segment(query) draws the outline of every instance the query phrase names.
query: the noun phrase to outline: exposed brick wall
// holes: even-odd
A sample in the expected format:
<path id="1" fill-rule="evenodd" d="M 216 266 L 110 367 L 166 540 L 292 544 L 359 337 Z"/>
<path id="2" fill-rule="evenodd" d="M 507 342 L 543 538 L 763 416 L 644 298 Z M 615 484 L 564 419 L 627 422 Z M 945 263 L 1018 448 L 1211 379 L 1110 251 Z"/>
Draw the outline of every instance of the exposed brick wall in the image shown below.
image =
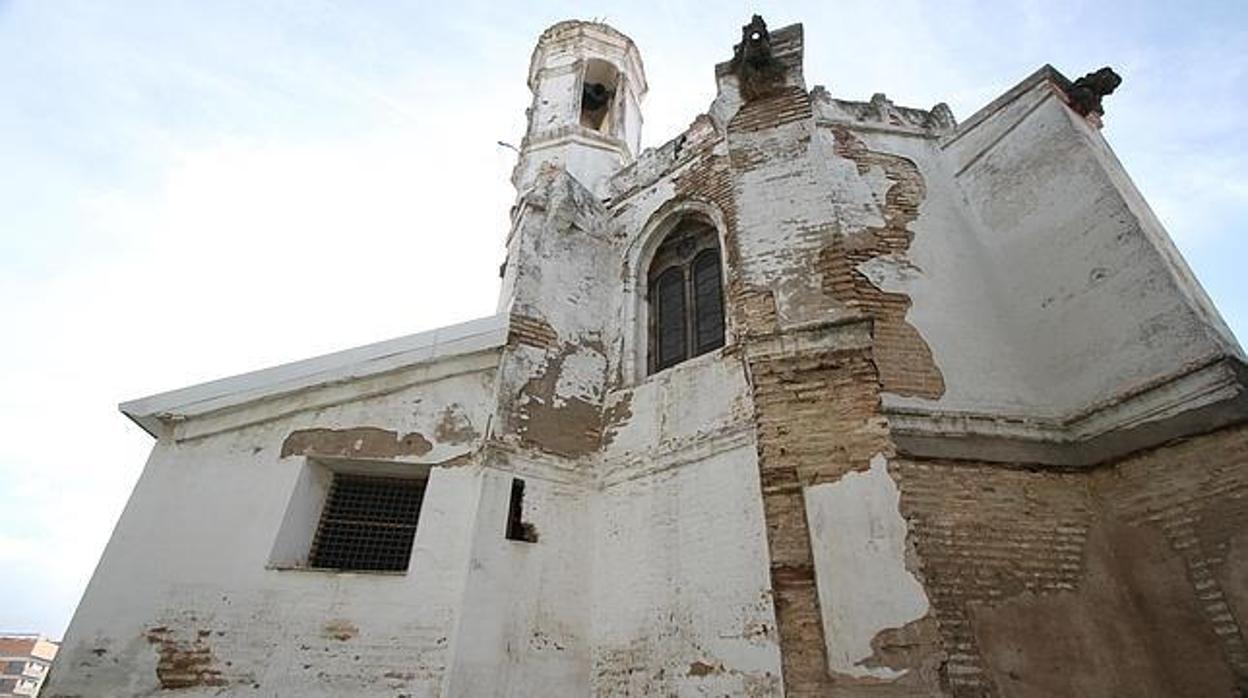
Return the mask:
<path id="1" fill-rule="evenodd" d="M 542 349 L 553 347 L 557 344 L 558 334 L 545 319 L 538 317 L 532 317 L 513 312 L 510 317 L 508 340 L 509 344 L 523 344 Z"/>
<path id="2" fill-rule="evenodd" d="M 954 696 L 988 695 L 992 690 L 971 623 L 970 605 L 991 604 L 1025 592 L 1040 594 L 1076 589 L 1081 572 L 1084 544 L 1091 521 L 1093 504 L 1086 485 L 1079 476 L 1009 470 L 996 465 L 930 461 L 894 460 L 889 467 L 902 492 L 901 509 L 910 526 L 910 536 L 920 557 L 924 581 L 947 653 L 945 680 Z"/>
<path id="3" fill-rule="evenodd" d="M 1210 695 L 1220 695 L 1230 670 L 1208 660 L 1217 646 L 1242 678 L 1248 657 L 1228 584 L 1248 575 L 1248 496 L 1244 496 L 1245 431 L 1208 436 L 1090 473 L 1059 473 L 986 463 L 898 460 L 889 465 L 900 489 L 917 571 L 928 593 L 946 659 L 940 672 L 942 687 L 953 696 L 1030 695 L 1126 690 L 1138 695 L 1169 695 L 1189 684 Z M 862 176 L 878 167 L 888 183 L 881 208 L 884 224 L 844 235 L 834 226 L 813 231 L 828 237 L 815 266 L 830 297 L 875 319 L 871 350 L 795 353 L 780 357 L 751 357 L 750 343 L 780 331 L 774 289 L 749 287 L 742 281 L 738 221 L 735 181 L 758 168 L 800 167 L 810 140 L 803 137 L 804 97 L 794 90 L 747 104 L 728 127 L 729 157 L 705 149 L 677 179 L 677 195 L 710 201 L 726 213 L 727 308 L 750 366 L 754 399 L 759 466 L 786 695 L 827 695 L 849 687 L 828 669 L 803 488 L 867 468 L 872 455 L 893 450 L 879 407 L 879 391 L 936 398 L 944 394 L 944 380 L 925 341 L 905 319 L 912 301 L 905 294 L 882 291 L 858 267 L 884 255 L 904 262 L 926 185 L 910 159 L 871 150 L 847 128 L 834 128 L 836 154 L 854 162 Z M 1080 656 L 1088 647 L 1111 647 L 1101 660 Z M 1238 535 L 1244 563 L 1229 564 Z M 904 686 L 879 684 L 869 690 L 898 693 Z M 1199 667 L 1201 683 L 1184 673 L 1184 666 Z M 1188 579 L 1173 576 L 1181 555 Z M 1044 625 L 1053 637 L 1020 630 Z M 1165 532 L 1153 536 L 1137 528 L 1147 524 Z M 1098 663 L 1119 663 L 1119 670 L 1106 671 Z"/>
<path id="4" fill-rule="evenodd" d="M 985 463 L 895 460 L 889 468 L 900 489 L 917 571 L 926 587 L 946 659 L 940 673 L 943 689 L 954 696 L 1062 694 L 1082 690 L 1139 690 L 1138 695 L 1169 695 L 1187 682 L 1182 665 L 1200 666 L 1204 694 L 1219 695 L 1228 670 L 1207 663 L 1206 647 L 1221 647 L 1227 663 L 1243 676 L 1248 656 L 1235 616 L 1237 605 L 1227 584 L 1248 574 L 1248 548 L 1239 554 L 1246 563 L 1229 563 L 1239 546 L 1248 547 L 1244 431 L 1213 435 L 1088 473 L 1061 473 Z M 751 370 L 760 475 L 786 695 L 826 695 L 848 687 L 828 672 L 803 487 L 867 468 L 873 454 L 894 450 L 879 411 L 879 391 L 935 398 L 944 394 L 944 380 L 925 341 L 905 319 L 912 301 L 905 294 L 882 291 L 858 268 L 882 256 L 904 262 L 926 189 L 915 163 L 906 158 L 873 150 L 846 127 L 833 128 L 836 154 L 853 162 L 862 176 L 877 168 L 888 181 L 880 211 L 885 223 L 848 234 L 814 222 L 811 230 L 828 238 L 815 265 L 827 296 L 874 319 L 874 345 L 870 350 L 798 352 L 783 356 L 751 356 L 751 343 L 780 331 L 774 289 L 749 287 L 742 280 L 739 238 L 736 182 L 760 168 L 799 168 L 809 145 L 807 99 L 799 90 L 792 90 L 746 104 L 728 126 L 729 157 L 704 148 L 676 179 L 677 196 L 710 201 L 726 214 L 727 308 Z M 1105 660 L 1122 664 L 1111 672 L 1077 653 L 1089 647 L 1111 647 Z M 1068 643 L 1024 631 L 1030 624 L 1079 636 Z M 869 690 L 897 693 L 903 686 L 879 684 Z M 1173 579 L 1181 555 L 1188 579 Z M 1183 627 L 1166 634 L 1153 627 L 1167 622 Z M 778 174 L 773 180 L 779 196 L 785 187 Z M 1148 671 L 1135 671 L 1132 662 L 1144 662 Z M 1165 532 L 1151 537 L 1142 525 Z"/>
<path id="5" fill-rule="evenodd" d="M 1243 580 L 1248 563 L 1248 483 L 1248 425 L 1240 425 L 1127 458 L 1096 477 L 1097 490 L 1108 511 L 1130 523 L 1157 527 L 1185 564 L 1192 590 L 1221 644 L 1227 662 L 1232 666 L 1243 688 L 1248 690 L 1248 656 L 1243 627 L 1248 621 L 1248 590 L 1238 583 L 1226 584 L 1230 580 Z M 1239 553 L 1232 562 L 1232 552 Z"/>
<path id="6" fill-rule="evenodd" d="M 211 635 L 211 631 L 198 632 L 193 640 L 178 640 L 169 628 L 161 626 L 148 630 L 146 637 L 148 642 L 157 647 L 159 659 L 155 669 L 161 689 L 167 690 L 197 687 L 227 687 L 232 681 L 225 677 L 205 638 Z"/>
<path id="7" fill-rule="evenodd" d="M 868 469 L 872 456 L 893 451 L 879 407 L 881 379 L 870 350 L 800 352 L 781 357 L 749 358 L 754 395 L 760 475 L 786 695 L 826 695 L 839 689 L 829 672 L 804 497 L 805 486 L 836 480 L 849 471 Z M 803 89 L 793 88 L 745 104 L 726 128 L 733 145 L 728 158 L 711 155 L 709 149 L 677 179 L 677 195 L 711 201 L 724 212 L 727 224 L 728 310 L 748 356 L 751 341 L 779 332 L 774 289 L 749 287 L 741 280 L 736 193 L 733 185 L 743 172 L 784 163 L 799 171 L 808 151 L 812 128 L 809 98 Z M 851 271 L 865 287 L 852 289 L 851 298 L 877 317 L 877 342 L 887 342 L 898 392 L 939 395 L 944 385 L 924 342 L 904 320 L 910 299 L 900 294 L 884 294 L 857 272 Z M 911 161 L 858 149 L 845 156 L 857 157 L 861 169 L 881 165 L 895 185 L 890 188 L 886 227 L 866 232 L 857 242 L 884 241 L 854 259 L 844 248 L 811 259 L 811 270 L 837 253 L 846 269 L 881 253 L 906 251 L 911 237 L 906 227 L 914 218 L 923 195 L 923 183 Z M 814 224 L 810 234 L 829 238 L 836 226 Z M 784 184 L 776 180 L 776 195 L 783 196 Z"/>
<path id="8" fill-rule="evenodd" d="M 1241 581 L 1248 577 L 1248 427 L 1239 426 L 1157 449 L 1087 473 L 1058 473 L 985 463 L 900 459 L 889 464 L 902 492 L 901 506 L 947 655 L 942 681 L 953 696 L 1090 694 L 1113 695 L 1230 695 L 1232 683 L 1247 688 L 1244 636 L 1239 621 L 1248 610 L 1248 593 Z"/>
<path id="9" fill-rule="evenodd" d="M 905 318 L 912 303 L 907 294 L 884 292 L 858 270 L 858 266 L 880 256 L 891 255 L 903 260 L 914 236 L 908 227 L 918 216 L 918 209 L 926 195 L 926 187 L 916 165 L 907 158 L 870 150 L 845 127 L 834 127 L 835 153 L 856 163 L 859 175 L 866 175 L 871 168 L 879 167 L 890 183 L 881 209 L 884 225 L 846 234 L 836 234 L 821 256 L 820 267 L 825 291 L 849 307 L 860 309 L 875 318 L 876 357 L 884 390 L 898 394 L 937 398 L 944 394 L 944 378 L 933 360 L 930 348 L 920 334 Z"/>
<path id="10" fill-rule="evenodd" d="M 812 118 L 812 111 L 810 101 L 805 89 L 799 86 L 790 86 L 780 90 L 773 96 L 748 102 L 734 115 L 728 127 L 732 132 L 748 132 L 769 129 L 788 123 Z"/>
<path id="11" fill-rule="evenodd" d="M 872 456 L 890 448 L 884 422 L 879 416 L 879 392 L 875 368 L 867 350 L 813 352 L 750 361 L 757 427 L 757 445 L 786 696 L 825 695 L 831 690 L 806 512 L 803 491 L 810 484 L 837 479 L 848 471 L 867 469 Z"/>
<path id="12" fill-rule="evenodd" d="M 801 475 L 826 463 L 829 450 L 837 447 L 832 433 L 808 440 L 803 428 L 826 431 L 826 403 L 837 390 L 855 419 L 861 410 L 870 415 L 878 413 L 878 390 L 856 401 L 849 397 L 866 385 L 875 385 L 874 368 L 865 356 L 827 355 L 750 362 L 754 383 L 761 485 L 770 559 L 770 568 L 786 696 L 825 695 L 830 687 Z M 676 180 L 678 195 L 711 201 L 724 212 L 727 227 L 725 256 L 728 266 L 727 311 L 741 343 L 777 331 L 777 310 L 772 290 L 748 287 L 742 280 L 734 180 L 739 172 L 781 155 L 777 148 L 737 149 L 728 158 L 711 155 L 709 150 Z M 729 132 L 754 131 L 810 117 L 809 101 L 803 89 L 785 89 L 773 97 L 756 100 L 744 106 L 729 126 Z M 866 468 L 871 454 L 867 454 L 857 466 Z M 869 376 L 870 383 L 860 381 L 861 374 Z"/>

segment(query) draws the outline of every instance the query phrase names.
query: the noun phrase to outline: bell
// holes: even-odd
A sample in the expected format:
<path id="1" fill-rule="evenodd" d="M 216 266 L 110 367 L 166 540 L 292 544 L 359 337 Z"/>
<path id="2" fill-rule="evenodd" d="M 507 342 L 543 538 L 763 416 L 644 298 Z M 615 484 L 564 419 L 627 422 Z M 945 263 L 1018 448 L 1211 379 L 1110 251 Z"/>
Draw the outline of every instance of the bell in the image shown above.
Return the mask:
<path id="1" fill-rule="evenodd" d="M 606 106 L 611 98 L 611 91 L 604 85 L 600 83 L 585 83 L 583 90 L 582 107 L 587 110 L 594 111 Z"/>

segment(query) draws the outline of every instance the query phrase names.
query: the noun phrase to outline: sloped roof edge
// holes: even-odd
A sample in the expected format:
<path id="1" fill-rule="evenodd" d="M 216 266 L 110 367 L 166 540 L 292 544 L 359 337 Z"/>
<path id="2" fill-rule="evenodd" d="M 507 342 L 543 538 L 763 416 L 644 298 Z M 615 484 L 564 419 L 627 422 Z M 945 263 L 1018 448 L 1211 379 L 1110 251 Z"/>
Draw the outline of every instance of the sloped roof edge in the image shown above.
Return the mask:
<path id="1" fill-rule="evenodd" d="M 312 387 L 354 379 L 417 364 L 431 362 L 499 347 L 507 341 L 508 315 L 499 314 L 491 316 L 220 379 L 121 403 L 119 410 L 154 436 L 159 436 L 162 421 L 175 421 Z"/>
<path id="2" fill-rule="evenodd" d="M 1055 86 L 1069 84 L 1069 80 L 1059 71 L 1050 64 L 1044 64 L 1038 69 L 959 123 L 951 135 L 942 143 L 942 147 L 947 147 L 975 128 L 982 122 L 1038 85 L 1046 82 Z"/>

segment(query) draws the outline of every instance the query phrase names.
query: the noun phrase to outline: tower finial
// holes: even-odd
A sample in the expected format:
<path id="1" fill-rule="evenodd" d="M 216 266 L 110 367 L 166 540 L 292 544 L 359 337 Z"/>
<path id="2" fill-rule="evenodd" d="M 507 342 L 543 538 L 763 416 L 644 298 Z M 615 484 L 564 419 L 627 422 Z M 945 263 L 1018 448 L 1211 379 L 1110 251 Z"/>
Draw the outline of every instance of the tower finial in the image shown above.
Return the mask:
<path id="1" fill-rule="evenodd" d="M 735 46 L 732 68 L 739 80 L 742 97 L 747 101 L 766 95 L 783 82 L 784 74 L 784 65 L 773 55 L 770 35 L 765 22 L 760 15 L 754 14 L 749 24 L 743 25 L 741 42 Z"/>

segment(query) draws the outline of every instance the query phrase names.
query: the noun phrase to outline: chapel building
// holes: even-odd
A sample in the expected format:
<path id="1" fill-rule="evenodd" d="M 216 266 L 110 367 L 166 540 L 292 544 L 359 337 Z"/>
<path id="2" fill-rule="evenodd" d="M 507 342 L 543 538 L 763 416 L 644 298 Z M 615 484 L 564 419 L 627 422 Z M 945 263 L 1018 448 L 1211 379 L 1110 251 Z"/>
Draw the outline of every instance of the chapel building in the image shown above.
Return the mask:
<path id="1" fill-rule="evenodd" d="M 1248 688 L 1248 374 L 1245 355 L 1099 130 L 1119 77 L 1107 68 L 1073 81 L 1046 65 L 960 124 L 944 104 L 926 109 L 840 99 L 804 79 L 802 25 L 770 29 L 756 16 L 714 71 L 719 93 L 703 114 L 662 147 L 640 151 L 645 72 L 635 43 L 605 23 L 562 21 L 540 35 L 527 76 L 533 99 L 513 181 L 517 190 L 495 316 L 127 402 L 121 410 L 156 438 L 151 456 L 76 613 L 44 694 L 48 696 L 864 696 L 1235 696 Z"/>

